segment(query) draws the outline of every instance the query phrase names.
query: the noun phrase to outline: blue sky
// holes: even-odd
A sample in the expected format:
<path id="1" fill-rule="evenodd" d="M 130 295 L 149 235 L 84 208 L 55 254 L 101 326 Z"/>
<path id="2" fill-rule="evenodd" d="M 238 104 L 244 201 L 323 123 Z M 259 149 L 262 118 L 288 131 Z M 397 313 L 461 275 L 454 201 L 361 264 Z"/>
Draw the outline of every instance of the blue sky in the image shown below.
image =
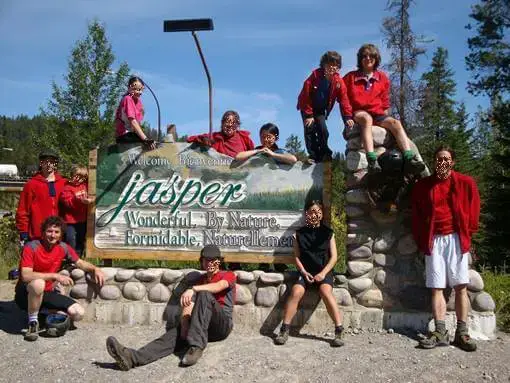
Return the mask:
<path id="1" fill-rule="evenodd" d="M 0 63 L 0 115 L 36 114 L 50 97 L 52 79 L 61 84 L 71 50 L 76 41 L 86 35 L 87 23 L 96 17 L 104 23 L 118 63 L 124 61 L 151 86 L 158 97 L 162 112 L 162 125 L 175 122 L 179 134 L 192 134 L 208 131 L 208 97 L 206 77 L 190 33 L 163 33 L 163 20 L 185 18 L 213 18 L 215 31 L 198 33 L 213 78 L 214 100 L 214 124 L 217 129 L 222 113 L 229 108 L 240 112 L 243 128 L 251 131 L 258 144 L 258 127 L 267 122 L 274 122 L 280 127 L 282 145 L 287 136 L 294 133 L 302 137 L 302 127 L 299 114 L 296 110 L 296 100 L 304 79 L 316 67 L 323 51 L 336 49 L 343 57 L 342 75 L 355 68 L 357 48 L 364 43 L 373 42 L 381 48 L 384 63 L 388 56 L 382 40 L 381 25 L 383 17 L 387 16 L 385 0 L 350 1 L 260 0 L 252 2 L 231 0 L 204 1 L 192 0 L 147 0 L 143 1 L 115 0 L 1 0 L 0 5 L 0 50 L 3 54 Z M 439 46 L 447 47 L 457 83 L 457 100 L 465 102 L 472 117 L 483 100 L 467 94 L 466 85 L 470 75 L 464 64 L 469 33 L 464 27 L 469 21 L 470 6 L 476 1 L 416 0 L 410 17 L 414 31 L 431 39 L 426 56 L 422 56 L 417 76 L 429 67 L 433 51 Z M 344 150 L 338 106 L 329 118 L 330 146 L 337 150 Z M 157 126 L 156 106 L 148 92 L 143 96 L 147 120 L 153 128 Z"/>

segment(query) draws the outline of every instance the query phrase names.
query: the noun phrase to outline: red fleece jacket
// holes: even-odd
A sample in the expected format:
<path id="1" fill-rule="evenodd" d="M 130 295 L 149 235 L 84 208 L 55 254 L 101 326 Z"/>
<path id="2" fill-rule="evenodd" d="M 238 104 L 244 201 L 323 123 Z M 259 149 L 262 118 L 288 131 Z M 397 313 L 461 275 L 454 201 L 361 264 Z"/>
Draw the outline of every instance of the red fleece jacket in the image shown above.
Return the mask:
<path id="1" fill-rule="evenodd" d="M 78 185 L 74 185 L 68 182 L 67 182 L 60 197 L 60 214 L 66 223 L 71 224 L 86 222 L 87 220 L 87 205 L 82 202 L 79 197 L 80 195 L 86 197 L 88 188 L 87 183 L 82 183 Z"/>
<path id="2" fill-rule="evenodd" d="M 191 143 L 208 144 L 218 152 L 229 156 L 234 157 L 240 152 L 246 151 L 254 149 L 254 144 L 250 137 L 250 132 L 243 130 L 239 130 L 231 137 L 226 137 L 220 132 L 212 132 L 212 138 L 213 142 L 211 145 L 209 138 L 209 133 L 188 137 L 187 142 Z"/>
<path id="3" fill-rule="evenodd" d="M 471 237 L 478 229 L 480 210 L 480 199 L 478 189 L 474 180 L 472 177 L 452 171 L 451 190 L 453 220 L 455 231 L 459 236 L 462 254 L 468 252 L 471 246 Z M 412 193 L 412 230 L 415 241 L 420 251 L 427 255 L 431 254 L 434 231 L 434 210 L 432 201 L 434 200 L 434 191 L 438 181 L 435 175 L 431 175 L 418 181 L 414 186 Z"/>

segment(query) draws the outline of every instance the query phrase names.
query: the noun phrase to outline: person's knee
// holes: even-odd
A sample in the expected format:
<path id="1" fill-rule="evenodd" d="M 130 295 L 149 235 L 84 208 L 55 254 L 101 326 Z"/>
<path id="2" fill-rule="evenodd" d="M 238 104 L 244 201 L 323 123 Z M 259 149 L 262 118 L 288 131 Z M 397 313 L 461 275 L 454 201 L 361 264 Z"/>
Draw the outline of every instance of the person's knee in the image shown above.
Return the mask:
<path id="1" fill-rule="evenodd" d="M 291 293 L 289 299 L 294 300 L 300 301 L 304 295 L 305 291 L 305 289 L 301 286 L 297 287 L 296 285 L 291 291 Z"/>
<path id="2" fill-rule="evenodd" d="M 44 292 L 45 285 L 45 281 L 41 279 L 35 279 L 28 283 L 27 288 L 29 295 L 42 295 Z"/>
<path id="3" fill-rule="evenodd" d="M 67 311 L 69 316 L 70 316 L 73 321 L 80 321 L 83 317 L 85 313 L 85 310 L 80 304 L 76 303 L 69 307 Z"/>
<path id="4" fill-rule="evenodd" d="M 319 286 L 319 293 L 320 295 L 323 299 L 326 298 L 330 297 L 332 293 L 332 287 L 328 284 L 324 283 Z"/>
<path id="5" fill-rule="evenodd" d="M 443 289 L 436 288 L 432 288 L 431 291 L 432 296 L 433 298 L 435 297 L 439 297 L 443 295 Z"/>
<path id="6" fill-rule="evenodd" d="M 367 112 L 361 111 L 363 112 L 357 112 L 355 115 L 355 121 L 363 126 L 370 125 L 373 123 L 373 120 L 371 116 Z"/>
<path id="7" fill-rule="evenodd" d="M 454 286 L 455 294 L 458 295 L 462 295 L 467 294 L 467 285 L 465 284 L 460 285 Z"/>
<path id="8" fill-rule="evenodd" d="M 196 296 L 195 301 L 199 301 L 204 300 L 208 301 L 209 300 L 214 299 L 214 295 L 211 292 L 207 291 L 200 291 L 195 294 Z"/>

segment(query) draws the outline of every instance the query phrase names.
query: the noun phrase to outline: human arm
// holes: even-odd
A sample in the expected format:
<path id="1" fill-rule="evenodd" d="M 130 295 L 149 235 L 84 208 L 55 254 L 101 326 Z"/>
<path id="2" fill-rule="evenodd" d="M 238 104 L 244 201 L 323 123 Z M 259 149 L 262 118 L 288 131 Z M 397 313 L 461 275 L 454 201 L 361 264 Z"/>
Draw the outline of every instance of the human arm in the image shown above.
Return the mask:
<path id="1" fill-rule="evenodd" d="M 353 114 L 352 107 L 348 96 L 347 89 L 345 83 L 341 77 L 337 80 L 339 81 L 337 85 L 336 94 L 337 101 L 339 104 L 343 119 L 345 123 L 348 127 L 354 127 L 354 122 L 352 118 Z"/>
<path id="2" fill-rule="evenodd" d="M 21 278 L 23 282 L 28 283 L 32 281 L 37 279 L 41 279 L 47 281 L 55 281 L 65 286 L 72 285 L 74 284 L 73 279 L 67 276 L 57 273 L 51 273 L 35 272 L 32 267 L 21 267 Z"/>
<path id="3" fill-rule="evenodd" d="M 182 307 L 187 307 L 192 303 L 192 299 L 195 294 L 199 292 L 204 291 L 214 294 L 218 293 L 230 287 L 231 283 L 224 279 L 220 280 L 220 281 L 212 283 L 196 285 L 189 288 L 183 292 L 180 299 L 180 303 Z"/>
<path id="4" fill-rule="evenodd" d="M 16 220 L 16 227 L 20 234 L 20 240 L 24 241 L 28 240 L 29 224 L 30 214 L 32 199 L 32 193 L 31 182 L 29 181 L 24 187 L 20 195 L 19 201 L 16 213 L 15 222 Z"/>
<path id="5" fill-rule="evenodd" d="M 246 160 L 262 151 L 262 149 L 254 149 L 252 150 L 244 151 L 237 153 L 236 157 L 235 155 L 235 160 L 242 161 Z"/>
<path id="6" fill-rule="evenodd" d="M 279 149 L 275 151 L 268 149 L 264 152 L 273 158 L 277 161 L 283 163 L 289 164 L 291 165 L 297 162 L 297 157 L 292 154 L 282 149 Z"/>
<path id="7" fill-rule="evenodd" d="M 305 280 L 309 283 L 313 283 L 314 279 L 313 275 L 307 271 L 306 270 L 303 265 L 300 259 L 300 251 L 298 241 L 296 236 L 294 236 L 294 243 L 293 247 L 295 259 L 296 266 L 298 270 Z"/>
<path id="8" fill-rule="evenodd" d="M 330 257 L 328 262 L 321 272 L 314 276 L 314 280 L 318 282 L 321 282 L 326 276 L 334 267 L 336 265 L 337 259 L 337 251 L 335 237 L 333 233 L 329 241 L 329 249 Z"/>
<path id="9" fill-rule="evenodd" d="M 304 81 L 302 89 L 298 97 L 297 109 L 301 111 L 301 113 L 305 127 L 310 126 L 313 122 L 313 107 L 311 93 L 313 80 L 315 76 L 315 71 Z"/>
<path id="10" fill-rule="evenodd" d="M 380 72 L 381 73 L 381 77 L 384 82 L 384 85 L 382 95 L 381 93 L 382 106 L 384 110 L 384 114 L 388 116 L 390 108 L 391 107 L 390 100 L 390 93 L 391 85 L 390 81 L 384 73 Z"/>
<path id="11" fill-rule="evenodd" d="M 95 283 L 99 285 L 99 286 L 103 286 L 104 282 L 104 274 L 101 269 L 90 263 L 81 259 L 78 259 L 75 264 L 80 269 L 84 271 L 93 275 Z"/>

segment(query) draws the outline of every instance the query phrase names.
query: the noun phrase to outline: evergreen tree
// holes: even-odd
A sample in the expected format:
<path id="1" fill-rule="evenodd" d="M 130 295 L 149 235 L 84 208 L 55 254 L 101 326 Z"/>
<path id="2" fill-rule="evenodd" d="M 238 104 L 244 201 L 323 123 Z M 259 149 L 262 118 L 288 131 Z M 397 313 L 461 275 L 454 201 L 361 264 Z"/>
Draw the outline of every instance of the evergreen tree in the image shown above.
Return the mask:
<path id="1" fill-rule="evenodd" d="M 306 152 L 303 150 L 303 146 L 301 141 L 297 135 L 291 134 L 287 139 L 285 145 L 285 149 L 297 157 L 299 161 L 302 161 L 307 158 Z"/>
<path id="2" fill-rule="evenodd" d="M 418 89 L 416 84 L 412 77 L 413 72 L 415 71 L 418 63 L 418 57 L 426 51 L 417 45 L 417 36 L 413 33 L 410 22 L 409 10 L 414 0 L 389 0 L 387 4 L 387 10 L 393 13 L 393 16 L 387 17 L 383 19 L 383 24 L 382 31 L 385 37 L 386 45 L 391 52 L 391 58 L 388 65 L 389 76 L 392 82 L 391 95 L 391 101 L 393 109 L 393 114 L 399 117 L 403 125 L 409 132 L 413 133 L 413 125 L 415 122 L 415 114 L 417 106 L 418 94 Z"/>
<path id="3" fill-rule="evenodd" d="M 490 169 L 487 175 L 485 208 L 483 217 L 486 230 L 480 249 L 482 260 L 494 266 L 510 261 L 510 248 L 507 243 L 510 236 L 510 171 L 510 37 L 510 0 L 480 0 L 472 9 L 470 16 L 475 24 L 466 26 L 471 30 L 476 29 L 476 35 L 468 39 L 468 44 L 470 52 L 466 58 L 466 63 L 469 70 L 473 72 L 473 78 L 469 83 L 469 91 L 474 95 L 480 94 L 488 96 L 491 102 L 489 113 L 489 120 L 492 131 L 493 144 L 490 148 Z"/>
<path id="4" fill-rule="evenodd" d="M 470 124 L 469 116 L 466 110 L 465 104 L 461 103 L 455 112 L 454 117 L 455 121 L 453 126 L 445 131 L 445 142 L 455 151 L 456 157 L 455 170 L 465 174 L 476 176 L 476 163 L 474 159 L 472 146 L 473 136 L 473 129 L 469 128 Z"/>

